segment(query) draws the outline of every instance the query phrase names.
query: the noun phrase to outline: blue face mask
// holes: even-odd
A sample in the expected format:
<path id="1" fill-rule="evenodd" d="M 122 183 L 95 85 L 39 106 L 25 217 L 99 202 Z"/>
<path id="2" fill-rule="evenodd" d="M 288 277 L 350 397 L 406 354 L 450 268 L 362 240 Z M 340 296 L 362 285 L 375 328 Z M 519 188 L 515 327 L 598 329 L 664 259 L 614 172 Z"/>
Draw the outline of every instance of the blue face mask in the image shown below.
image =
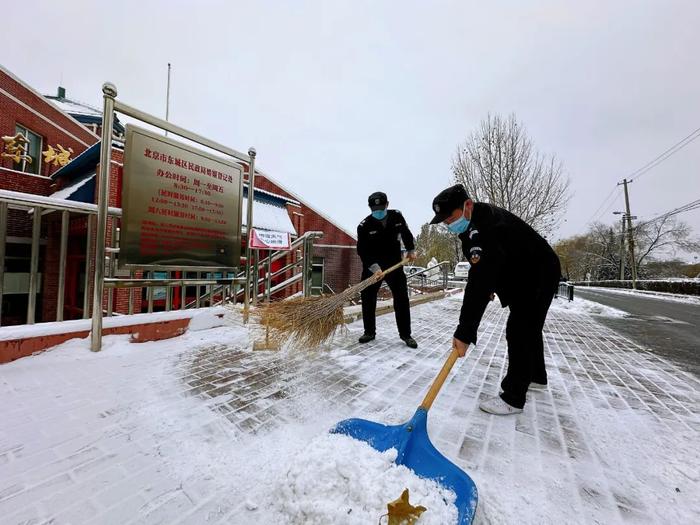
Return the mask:
<path id="1" fill-rule="evenodd" d="M 387 209 L 379 210 L 372 211 L 371 215 L 376 219 L 378 220 L 382 220 L 386 217 L 387 213 L 387 212 Z"/>
<path id="2" fill-rule="evenodd" d="M 455 221 L 447 225 L 447 227 L 450 232 L 458 235 L 463 233 L 467 230 L 470 223 L 470 220 L 464 217 L 464 210 L 461 217 Z"/>

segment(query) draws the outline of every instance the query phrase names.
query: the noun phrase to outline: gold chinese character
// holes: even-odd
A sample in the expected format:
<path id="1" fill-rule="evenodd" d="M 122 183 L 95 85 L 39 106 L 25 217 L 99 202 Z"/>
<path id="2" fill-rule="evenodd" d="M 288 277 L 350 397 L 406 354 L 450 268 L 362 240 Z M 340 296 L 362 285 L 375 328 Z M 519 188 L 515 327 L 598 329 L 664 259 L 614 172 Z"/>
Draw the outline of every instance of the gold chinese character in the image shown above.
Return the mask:
<path id="1" fill-rule="evenodd" d="M 46 151 L 43 152 L 44 157 L 47 164 L 53 163 L 54 166 L 64 166 L 70 162 L 70 156 L 73 152 L 72 148 L 69 147 L 67 150 L 57 143 L 58 152 L 51 146 L 49 145 Z"/>
<path id="2" fill-rule="evenodd" d="M 13 162 L 18 163 L 23 160 L 30 164 L 32 163 L 32 158 L 27 154 L 28 142 L 27 138 L 21 133 L 18 133 L 14 136 L 3 136 L 2 139 L 4 143 L 4 152 L 0 155 L 4 158 L 9 158 L 13 160 Z"/>

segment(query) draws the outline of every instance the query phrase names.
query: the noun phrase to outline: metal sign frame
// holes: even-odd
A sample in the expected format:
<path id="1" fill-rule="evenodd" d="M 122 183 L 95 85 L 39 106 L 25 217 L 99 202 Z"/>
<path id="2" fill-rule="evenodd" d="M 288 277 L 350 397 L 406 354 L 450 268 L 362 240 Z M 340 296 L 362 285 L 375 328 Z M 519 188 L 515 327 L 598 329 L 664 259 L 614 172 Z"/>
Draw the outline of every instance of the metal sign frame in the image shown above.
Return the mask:
<path id="1" fill-rule="evenodd" d="M 114 113 L 117 112 L 201 145 L 247 164 L 249 168 L 249 195 L 254 195 L 254 181 L 256 150 L 250 147 L 247 155 L 147 113 L 139 110 L 117 100 L 117 87 L 113 84 L 108 82 L 102 85 L 103 99 L 103 114 L 101 136 L 100 163 L 98 176 L 97 221 L 94 266 L 95 270 L 93 292 L 91 336 L 91 351 L 101 350 L 103 317 L 102 306 L 104 291 L 107 215 L 109 200 L 109 185 L 112 150 L 112 137 Z M 248 308 L 250 292 L 250 248 L 247 242 L 245 298 L 246 309 Z M 189 268 L 178 266 L 179 270 L 218 271 L 232 271 L 229 267 L 219 268 L 195 267 Z M 253 224 L 253 198 L 249 198 L 247 212 L 248 224 Z M 240 198 L 242 199 L 243 176 L 241 178 Z M 171 266 L 164 268 L 172 270 Z"/>
<path id="2" fill-rule="evenodd" d="M 131 124 L 127 124 L 126 131 L 122 201 L 122 220 L 121 227 L 119 267 L 129 269 L 160 270 L 178 271 L 183 270 L 200 271 L 204 269 L 234 268 L 240 265 L 240 258 L 243 179 L 243 168 L 240 164 L 231 162 L 170 138 Z M 163 185 L 155 174 L 149 174 L 145 177 L 140 176 L 135 180 L 131 180 L 127 175 L 134 175 L 141 172 L 129 172 L 138 168 L 134 165 L 144 161 L 139 154 L 132 151 L 137 141 L 145 139 L 159 143 L 159 147 L 177 148 L 178 152 L 183 152 L 214 163 L 222 169 L 229 169 L 239 177 L 234 188 L 226 191 L 237 192 L 234 213 L 224 213 L 231 221 L 227 229 L 231 236 L 220 244 L 233 248 L 226 258 L 234 264 L 222 264 L 222 260 L 216 261 L 216 256 L 210 256 L 208 263 L 198 264 L 195 260 L 183 256 L 181 260 L 166 261 L 161 260 L 157 263 L 139 262 L 134 263 L 124 262 L 127 257 L 138 260 L 138 256 L 134 253 L 139 248 L 133 245 L 138 227 L 131 224 L 139 214 L 131 198 L 139 198 L 140 191 L 136 192 L 134 186 L 138 185 L 139 190 L 145 185 L 147 196 L 149 189 L 162 189 Z M 220 227 L 207 226 L 210 229 L 221 232 Z M 177 222 L 194 224 L 189 221 L 173 219 Z M 222 200 L 230 203 L 232 194 Z M 172 224 L 177 227 L 182 225 Z"/>

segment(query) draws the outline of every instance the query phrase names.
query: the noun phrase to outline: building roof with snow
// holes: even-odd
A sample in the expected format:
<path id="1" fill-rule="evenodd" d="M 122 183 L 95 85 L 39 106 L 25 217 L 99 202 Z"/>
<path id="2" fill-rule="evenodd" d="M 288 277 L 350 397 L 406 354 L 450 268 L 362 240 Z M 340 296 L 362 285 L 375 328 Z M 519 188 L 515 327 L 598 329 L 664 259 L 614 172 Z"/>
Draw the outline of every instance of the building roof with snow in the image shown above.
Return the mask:
<path id="1" fill-rule="evenodd" d="M 45 95 L 44 97 L 55 105 L 62 111 L 70 115 L 79 122 L 89 127 L 100 127 L 102 122 L 102 110 L 94 107 L 82 102 L 80 102 L 67 98 L 65 88 L 59 87 L 56 95 Z M 124 134 L 125 129 L 115 114 L 113 129 L 114 133 L 119 136 Z"/>

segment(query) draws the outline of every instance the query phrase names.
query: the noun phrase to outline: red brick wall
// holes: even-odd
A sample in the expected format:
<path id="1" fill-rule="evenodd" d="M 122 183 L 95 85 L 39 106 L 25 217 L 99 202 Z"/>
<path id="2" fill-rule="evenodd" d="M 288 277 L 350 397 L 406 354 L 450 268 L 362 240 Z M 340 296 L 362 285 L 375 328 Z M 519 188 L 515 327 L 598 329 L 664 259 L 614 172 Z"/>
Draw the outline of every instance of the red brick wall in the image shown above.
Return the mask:
<path id="1" fill-rule="evenodd" d="M 78 155 L 98 140 L 88 130 L 53 106 L 40 95 L 23 85 L 0 68 L 0 136 L 15 136 L 15 124 L 20 124 L 42 137 L 42 152 L 50 145 L 56 148 L 57 144 L 73 150 L 72 158 Z M 41 303 L 38 307 L 37 317 L 45 321 L 51 321 L 55 319 L 58 282 L 58 264 L 60 236 L 60 213 L 52 213 L 42 217 L 42 239 L 46 241 L 46 247 L 42 251 L 43 256 L 40 260 L 39 270 L 42 274 Z M 12 170 L 13 164 L 11 159 L 0 157 L 0 189 L 47 196 L 57 189 L 48 177 L 59 168 L 45 163 L 42 155 L 39 175 L 24 173 Z M 7 232 L 8 236 L 31 237 L 32 231 L 32 216 L 23 210 L 9 210 Z"/>
<path id="2" fill-rule="evenodd" d="M 54 146 L 60 144 L 65 148 L 73 148 L 73 158 L 99 140 L 83 126 L 61 112 L 41 96 L 28 89 L 0 69 L 0 136 L 15 135 L 15 125 L 19 124 L 42 136 L 42 151 L 49 145 Z M 45 164 L 42 157 L 42 163 L 39 175 L 48 176 L 59 168 Z M 5 94 L 7 93 L 33 109 L 55 124 L 51 124 Z M 0 167 L 12 168 L 12 159 L 0 158 Z M 7 189 L 3 184 L 4 180 L 0 179 L 0 188 Z"/>

